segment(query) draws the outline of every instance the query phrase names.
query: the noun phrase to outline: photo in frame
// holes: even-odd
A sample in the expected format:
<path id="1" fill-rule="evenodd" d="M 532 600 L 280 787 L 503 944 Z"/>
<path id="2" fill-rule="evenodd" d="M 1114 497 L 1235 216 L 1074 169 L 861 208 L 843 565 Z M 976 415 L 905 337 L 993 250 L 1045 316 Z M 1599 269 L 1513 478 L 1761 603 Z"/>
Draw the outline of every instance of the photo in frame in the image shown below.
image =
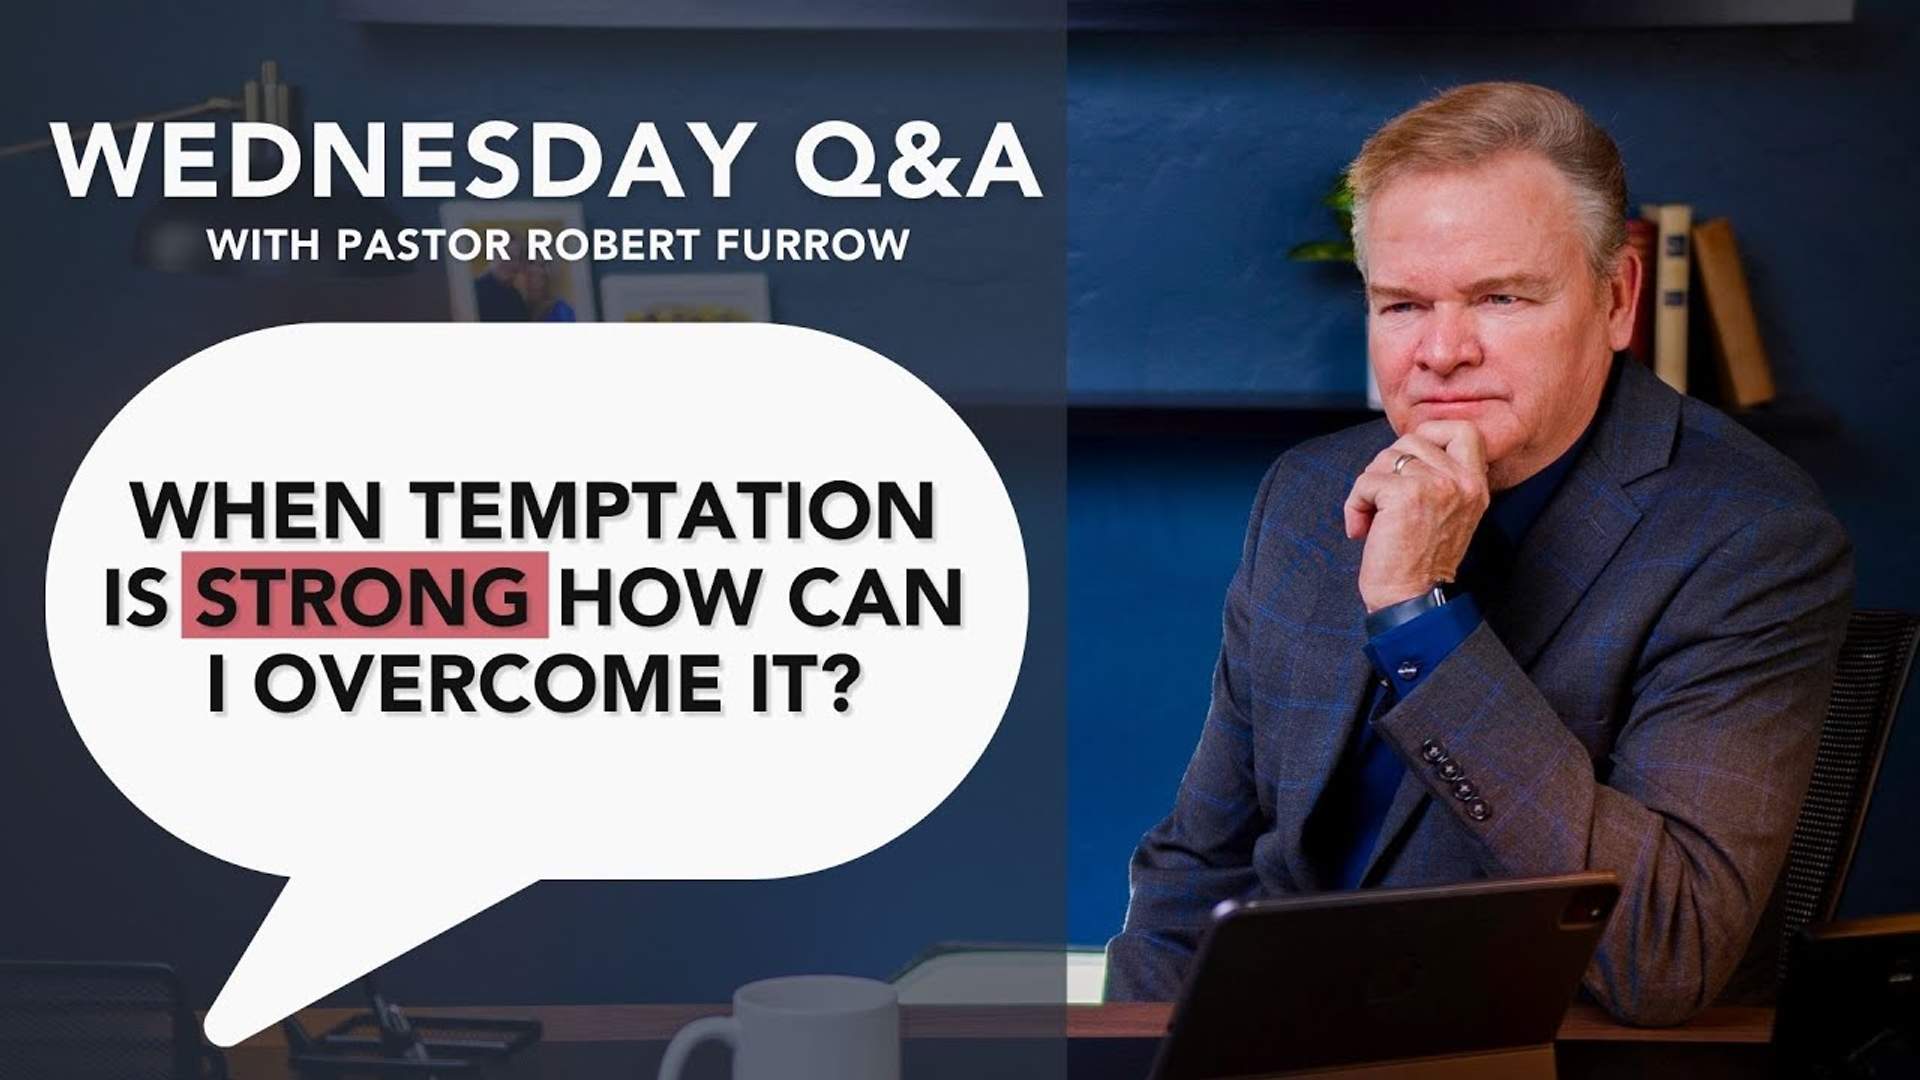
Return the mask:
<path id="1" fill-rule="evenodd" d="M 465 261 L 446 257 L 451 316 L 456 321 L 507 322 L 571 322 L 596 320 L 591 262 L 531 257 L 527 241 L 528 230 L 538 229 L 554 235 L 565 229 L 584 229 L 584 217 L 580 203 L 525 200 L 496 202 L 459 200 L 441 203 L 440 220 L 445 229 L 504 230 L 510 235 L 504 259 L 488 260 L 483 246 L 481 257 Z"/>
<path id="2" fill-rule="evenodd" d="M 602 277 L 600 298 L 604 322 L 771 322 L 769 285 L 765 273 L 704 273 L 700 274 L 613 274 Z"/>

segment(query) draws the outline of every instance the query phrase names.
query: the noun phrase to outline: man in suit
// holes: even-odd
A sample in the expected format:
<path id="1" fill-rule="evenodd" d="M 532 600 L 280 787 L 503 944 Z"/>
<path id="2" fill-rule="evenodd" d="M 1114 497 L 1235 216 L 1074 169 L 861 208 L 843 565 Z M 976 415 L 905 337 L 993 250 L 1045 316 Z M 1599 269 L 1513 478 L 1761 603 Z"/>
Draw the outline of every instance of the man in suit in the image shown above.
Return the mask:
<path id="1" fill-rule="evenodd" d="M 1625 174 L 1614 142 L 1566 97 L 1534 85 L 1489 82 L 1454 89 L 1395 118 L 1370 138 L 1352 167 L 1355 252 L 1367 289 L 1369 351 L 1387 418 L 1303 444 L 1280 457 L 1262 481 L 1227 600 L 1210 708 L 1171 814 L 1144 837 L 1133 859 L 1127 925 L 1109 945 L 1109 999 L 1172 999 L 1212 906 L 1228 899 L 1610 869 L 1624 889 L 1583 985 L 1604 1007 L 1632 1023 L 1676 1023 L 1714 999 L 1742 956 L 1783 861 L 1808 777 L 1853 587 L 1849 542 L 1804 473 L 1718 412 L 1673 391 L 1625 356 L 1643 267 L 1624 239 Z"/>

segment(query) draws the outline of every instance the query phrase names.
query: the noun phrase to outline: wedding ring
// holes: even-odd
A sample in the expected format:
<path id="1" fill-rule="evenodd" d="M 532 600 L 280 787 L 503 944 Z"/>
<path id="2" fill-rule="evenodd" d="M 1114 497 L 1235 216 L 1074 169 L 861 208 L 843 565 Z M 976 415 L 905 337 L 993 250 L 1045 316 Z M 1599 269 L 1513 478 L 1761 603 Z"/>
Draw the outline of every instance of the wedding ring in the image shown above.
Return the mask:
<path id="1" fill-rule="evenodd" d="M 1400 475 L 1405 464 L 1411 460 L 1415 459 L 1416 455 L 1409 453 L 1402 453 L 1396 459 L 1392 467 L 1393 474 Z"/>

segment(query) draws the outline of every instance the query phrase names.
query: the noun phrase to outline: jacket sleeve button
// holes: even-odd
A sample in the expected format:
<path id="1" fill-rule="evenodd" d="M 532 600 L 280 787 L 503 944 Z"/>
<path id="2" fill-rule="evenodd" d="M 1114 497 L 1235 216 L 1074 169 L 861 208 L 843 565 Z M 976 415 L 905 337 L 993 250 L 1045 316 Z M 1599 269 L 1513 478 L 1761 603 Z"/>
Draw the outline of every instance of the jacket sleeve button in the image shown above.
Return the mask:
<path id="1" fill-rule="evenodd" d="M 1474 798 L 1467 802 L 1466 809 L 1469 817 L 1476 821 L 1486 821 L 1492 814 L 1489 806 L 1483 799 Z"/>

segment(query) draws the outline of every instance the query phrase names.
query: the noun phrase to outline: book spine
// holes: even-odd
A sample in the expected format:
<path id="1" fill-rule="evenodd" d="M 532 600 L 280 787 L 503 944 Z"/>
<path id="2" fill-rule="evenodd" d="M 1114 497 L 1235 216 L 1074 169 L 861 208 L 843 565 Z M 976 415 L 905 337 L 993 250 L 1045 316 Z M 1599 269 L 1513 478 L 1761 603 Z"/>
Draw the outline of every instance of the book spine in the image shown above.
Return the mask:
<path id="1" fill-rule="evenodd" d="M 1724 401 L 1733 408 L 1744 409 L 1772 400 L 1775 392 L 1771 369 L 1763 347 L 1749 289 L 1731 225 L 1725 218 L 1716 218 L 1692 229 L 1693 249 Z"/>
<path id="2" fill-rule="evenodd" d="M 1687 391 L 1689 281 L 1691 261 L 1690 233 L 1692 210 L 1689 204 L 1664 204 L 1658 209 L 1659 241 L 1655 287 L 1657 300 L 1654 333 L 1655 372 L 1666 383 L 1682 393 Z"/>
<path id="3" fill-rule="evenodd" d="M 1658 228 L 1656 222 L 1640 218 L 1627 221 L 1628 244 L 1638 254 L 1642 273 L 1637 296 L 1633 332 L 1628 351 L 1639 362 L 1649 367 L 1653 366 L 1653 333 L 1654 329 L 1656 260 Z"/>

